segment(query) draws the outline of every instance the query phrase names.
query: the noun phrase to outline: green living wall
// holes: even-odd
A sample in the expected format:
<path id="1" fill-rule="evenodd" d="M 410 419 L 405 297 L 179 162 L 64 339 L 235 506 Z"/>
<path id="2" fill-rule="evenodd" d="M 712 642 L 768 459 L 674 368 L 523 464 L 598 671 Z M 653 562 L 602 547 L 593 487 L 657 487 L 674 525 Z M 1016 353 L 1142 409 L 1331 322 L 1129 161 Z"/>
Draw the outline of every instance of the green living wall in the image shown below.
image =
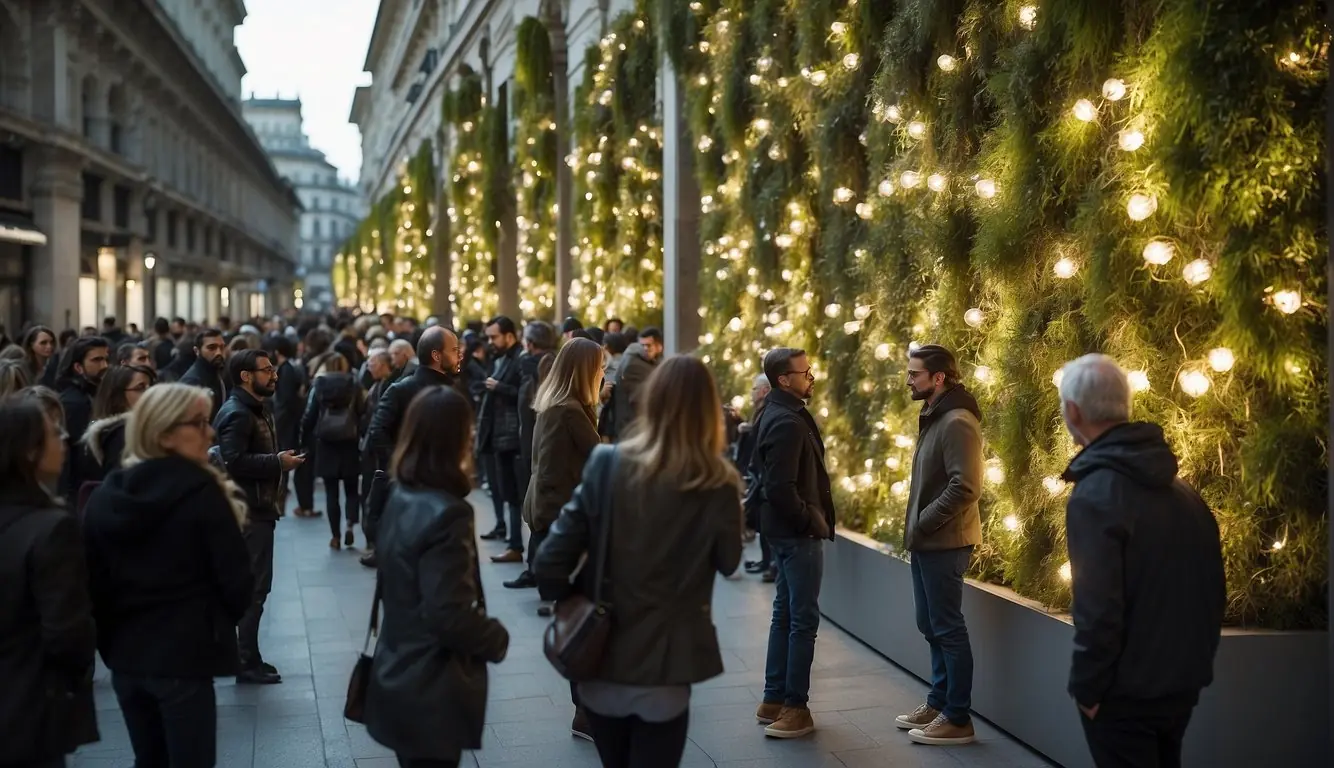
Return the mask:
<path id="1" fill-rule="evenodd" d="M 906 353 L 915 343 L 938 342 L 955 349 L 984 411 L 988 453 L 985 540 L 974 561 L 975 574 L 1060 610 L 1069 600 L 1061 472 L 1076 450 L 1061 425 L 1055 375 L 1064 362 L 1092 350 L 1107 352 L 1133 372 L 1137 417 L 1162 424 L 1187 476 L 1219 517 L 1228 572 L 1230 622 L 1271 627 L 1325 626 L 1327 429 L 1323 99 L 1328 41 L 1321 5 L 1305 0 L 1219 0 L 988 2 L 977 0 L 702 0 L 660 4 L 663 45 L 686 81 L 701 193 L 705 328 L 700 347 L 728 392 L 746 392 L 763 350 L 781 344 L 809 349 L 819 378 L 813 407 L 824 423 L 841 520 L 894 548 L 899 544 L 919 407 L 906 396 Z"/>
<path id="2" fill-rule="evenodd" d="M 557 163 L 555 96 L 550 37 L 546 25 L 535 17 L 526 17 L 516 31 L 516 59 L 514 113 L 515 141 L 514 185 L 518 212 L 517 264 L 519 277 L 520 307 L 525 317 L 554 321 L 557 235 Z"/>

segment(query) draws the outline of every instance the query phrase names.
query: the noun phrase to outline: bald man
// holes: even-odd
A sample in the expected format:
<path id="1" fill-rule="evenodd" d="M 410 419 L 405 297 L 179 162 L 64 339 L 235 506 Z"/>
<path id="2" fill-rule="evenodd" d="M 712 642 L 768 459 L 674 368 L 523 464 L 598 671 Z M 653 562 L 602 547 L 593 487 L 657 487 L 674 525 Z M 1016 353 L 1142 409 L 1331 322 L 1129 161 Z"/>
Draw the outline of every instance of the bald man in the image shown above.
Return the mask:
<path id="1" fill-rule="evenodd" d="M 416 395 L 430 386 L 453 386 L 462 362 L 462 353 L 458 337 L 450 330 L 440 327 L 433 327 L 424 331 L 417 346 L 417 369 L 409 376 L 404 376 L 385 391 L 378 404 L 369 428 L 367 443 L 379 469 L 387 469 L 403 418 L 410 403 Z"/>
<path id="2" fill-rule="evenodd" d="M 415 352 L 411 343 L 404 339 L 396 339 L 389 346 L 389 351 L 392 361 L 391 383 L 396 381 L 405 376 L 411 376 L 415 371 L 417 366 L 415 356 Z"/>

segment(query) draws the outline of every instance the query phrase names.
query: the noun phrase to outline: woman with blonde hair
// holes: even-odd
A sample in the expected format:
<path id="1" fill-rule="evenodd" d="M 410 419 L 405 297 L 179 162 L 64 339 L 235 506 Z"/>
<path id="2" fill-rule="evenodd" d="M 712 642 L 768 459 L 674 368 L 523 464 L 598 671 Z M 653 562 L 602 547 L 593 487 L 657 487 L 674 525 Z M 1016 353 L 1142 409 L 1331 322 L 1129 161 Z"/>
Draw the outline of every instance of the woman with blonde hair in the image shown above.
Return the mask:
<path id="1" fill-rule="evenodd" d="M 365 396 L 351 373 L 347 358 L 334 352 L 326 357 L 318 368 L 310 388 L 307 404 L 301 424 L 301 444 L 308 455 L 313 454 L 313 474 L 324 481 L 328 510 L 328 520 L 332 537 L 328 546 L 335 550 L 355 544 L 354 528 L 359 521 L 359 494 L 357 488 L 360 469 L 359 432 L 365 405 Z M 342 518 L 339 497 L 340 484 L 345 492 L 347 524 L 345 537 L 340 541 Z"/>
<path id="2" fill-rule="evenodd" d="M 208 452 L 213 440 L 210 390 L 181 384 L 165 384 L 148 389 L 134 406 L 127 421 L 123 468 L 110 473 L 91 495 L 85 511 L 84 532 L 99 650 L 109 670 L 138 765 L 212 766 L 216 761 L 216 702 L 212 678 L 238 673 L 236 626 L 252 599 L 250 560 L 240 531 L 247 511 L 238 489 L 209 464 Z"/>
<path id="3" fill-rule="evenodd" d="M 28 387 L 32 383 L 22 362 L 15 360 L 0 360 L 0 398 L 6 397 Z"/>
<path id="4" fill-rule="evenodd" d="M 700 360 L 680 355 L 660 364 L 646 382 L 641 402 L 647 403 L 631 433 L 617 446 L 598 446 L 589 458 L 581 482 L 548 533 L 534 561 L 534 572 L 543 591 L 559 599 L 570 592 L 569 579 L 578 571 L 575 590 L 610 607 L 610 631 L 595 678 L 578 683 L 578 698 L 586 711 L 603 765 L 609 768 L 654 768 L 678 765 L 686 743 L 690 687 L 724 672 L 711 610 L 715 574 L 729 575 L 738 567 L 741 554 L 740 476 L 727 458 L 722 406 L 712 374 Z M 587 553 L 587 567 L 578 568 Z"/>

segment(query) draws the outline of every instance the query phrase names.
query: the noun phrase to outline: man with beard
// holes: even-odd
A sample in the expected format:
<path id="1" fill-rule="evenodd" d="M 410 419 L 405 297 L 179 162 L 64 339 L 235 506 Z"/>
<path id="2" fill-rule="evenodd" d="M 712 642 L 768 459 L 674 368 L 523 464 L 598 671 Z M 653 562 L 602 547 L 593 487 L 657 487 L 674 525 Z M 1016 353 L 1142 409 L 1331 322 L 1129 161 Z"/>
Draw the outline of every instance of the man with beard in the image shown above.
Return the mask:
<path id="1" fill-rule="evenodd" d="M 519 505 L 520 497 L 516 472 L 519 455 L 520 433 L 518 398 L 522 375 L 519 359 L 521 349 L 518 342 L 516 326 L 510 318 L 500 315 L 486 324 L 485 333 L 495 354 L 491 374 L 483 383 L 485 390 L 481 404 L 477 430 L 477 453 L 484 457 L 496 518 L 496 528 L 480 537 L 486 540 L 509 540 L 505 553 L 491 557 L 494 563 L 523 563 L 522 515 Z M 508 526 L 504 512 L 507 503 L 509 507 Z"/>
<path id="2" fill-rule="evenodd" d="M 196 335 L 194 343 L 195 362 L 191 366 L 179 379 L 179 383 L 210 389 L 213 394 L 213 401 L 210 414 L 211 419 L 216 422 L 218 414 L 227 396 L 227 390 L 222 379 L 222 372 L 226 363 L 226 345 L 222 331 L 215 329 L 205 329 Z"/>
<path id="3" fill-rule="evenodd" d="M 906 378 L 912 399 L 925 402 L 919 417 L 919 432 L 911 472 L 904 547 L 910 552 L 917 625 L 930 647 L 932 678 L 927 700 L 913 712 L 896 717 L 896 726 L 909 731 L 911 741 L 931 745 L 957 745 L 973 742 L 974 729 L 970 716 L 973 659 L 962 607 L 964 577 L 974 547 L 981 543 L 980 497 L 984 470 L 979 406 L 973 396 L 964 388 L 954 354 L 934 343 L 910 351 Z"/>
<path id="4" fill-rule="evenodd" d="M 771 387 L 755 429 L 755 445 L 751 462 L 752 481 L 757 488 L 761 527 L 769 541 L 772 565 L 776 573 L 776 590 L 766 658 L 765 684 L 756 719 L 766 725 L 765 736 L 780 738 L 800 738 L 816 730 L 808 705 L 811 671 L 820 616 L 818 602 L 822 579 L 824 539 L 833 539 L 835 513 L 829 477 L 825 467 L 825 448 L 817 423 L 806 408 L 815 380 L 807 354 L 801 349 L 777 348 L 766 354 L 762 367 Z"/>
<path id="5" fill-rule="evenodd" d="M 100 383 L 109 366 L 109 345 L 106 339 L 98 336 L 80 338 L 74 341 L 62 356 L 62 367 L 57 382 L 59 398 L 65 414 L 65 428 L 68 448 L 65 469 L 60 484 L 61 492 L 68 498 L 74 499 L 78 489 L 67 486 L 75 481 L 77 474 L 73 470 L 73 464 L 81 454 L 78 447 L 92 419 L 93 403 Z"/>
<path id="6" fill-rule="evenodd" d="M 282 681 L 274 666 L 264 663 L 258 647 L 259 625 L 273 578 L 274 533 L 279 513 L 280 491 L 283 474 L 300 466 L 305 459 L 290 450 L 279 451 L 277 429 L 264 401 L 275 393 L 277 373 L 270 354 L 260 350 L 245 350 L 232 355 L 229 371 L 233 387 L 229 398 L 214 420 L 218 450 L 227 472 L 245 494 L 248 508 L 246 525 L 243 531 L 250 557 L 255 589 L 252 601 L 238 626 L 238 651 L 241 670 L 236 681 L 242 684 L 274 684 Z"/>

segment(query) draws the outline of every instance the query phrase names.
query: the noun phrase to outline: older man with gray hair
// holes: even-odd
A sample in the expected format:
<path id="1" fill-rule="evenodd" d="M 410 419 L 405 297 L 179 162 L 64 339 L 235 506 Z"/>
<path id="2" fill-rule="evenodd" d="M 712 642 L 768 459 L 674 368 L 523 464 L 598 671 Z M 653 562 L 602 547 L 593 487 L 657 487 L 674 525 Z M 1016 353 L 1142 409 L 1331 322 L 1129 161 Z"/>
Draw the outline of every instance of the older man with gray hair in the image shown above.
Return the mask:
<path id="1" fill-rule="evenodd" d="M 402 378 L 411 376 L 417 367 L 416 352 L 411 342 L 405 339 L 399 338 L 390 343 L 389 350 L 392 361 L 392 373 L 390 379 L 390 385 Z"/>
<path id="2" fill-rule="evenodd" d="M 1133 393 L 1125 372 L 1107 355 L 1089 354 L 1065 365 L 1060 383 L 1061 413 L 1071 437 L 1083 448 L 1062 476 L 1076 485 L 1067 504 L 1067 538 L 1072 578 L 1075 647 L 1068 689 L 1077 704 L 1094 762 L 1100 768 L 1143 766 L 1180 766 L 1184 733 L 1201 690 L 1212 682 L 1212 666 L 1220 635 L 1226 592 L 1218 526 L 1211 512 L 1196 491 L 1178 476 L 1178 461 L 1157 424 L 1131 421 Z"/>

